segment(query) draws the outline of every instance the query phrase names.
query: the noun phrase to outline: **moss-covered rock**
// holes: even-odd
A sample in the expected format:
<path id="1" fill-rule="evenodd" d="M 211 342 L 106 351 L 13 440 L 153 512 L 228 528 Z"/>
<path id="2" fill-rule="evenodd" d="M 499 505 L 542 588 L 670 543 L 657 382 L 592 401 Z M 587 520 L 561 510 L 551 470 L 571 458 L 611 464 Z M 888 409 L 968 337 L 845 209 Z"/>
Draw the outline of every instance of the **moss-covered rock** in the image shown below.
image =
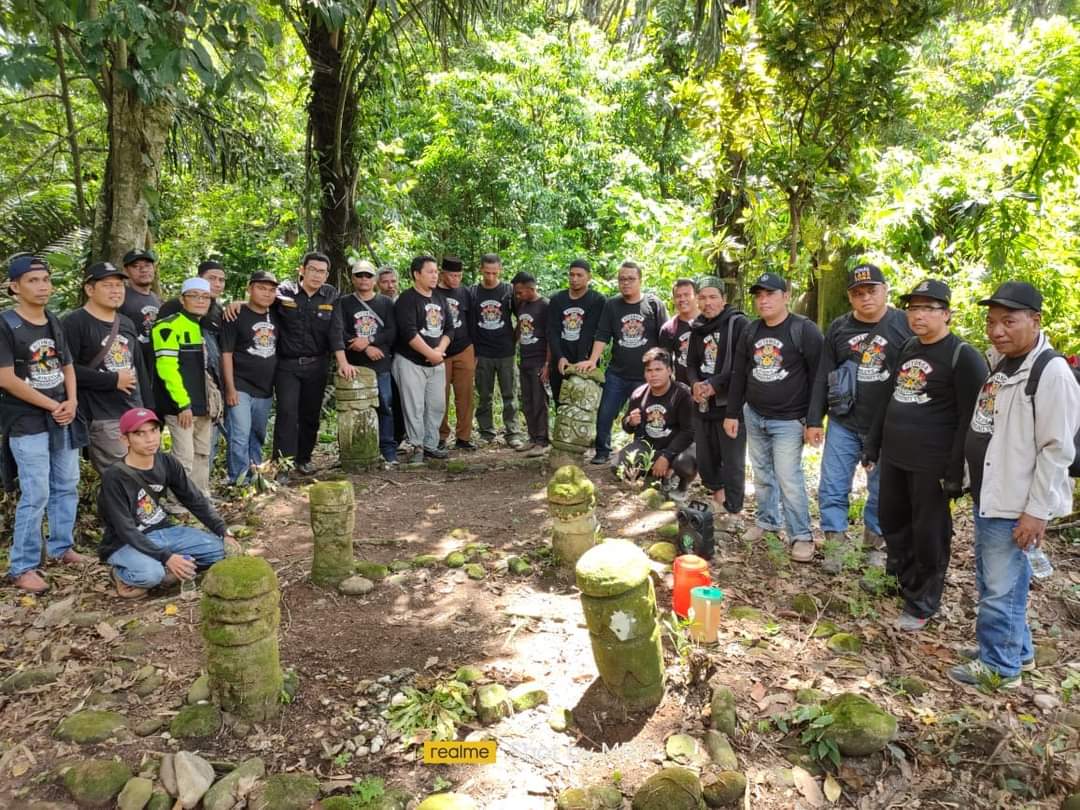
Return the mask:
<path id="1" fill-rule="evenodd" d="M 561 792 L 557 797 L 556 806 L 557 810 L 619 810 L 623 805 L 623 798 L 621 792 L 612 786 L 596 785 L 585 788 L 569 788 Z"/>
<path id="2" fill-rule="evenodd" d="M 135 777 L 127 781 L 117 798 L 117 810 L 143 810 L 153 794 L 153 783 L 150 779 Z"/>
<path id="3" fill-rule="evenodd" d="M 846 654 L 856 654 L 861 652 L 862 648 L 862 642 L 857 636 L 844 632 L 839 632 L 830 637 L 826 643 L 827 648 L 835 653 Z"/>
<path id="4" fill-rule="evenodd" d="M 840 627 L 832 621 L 826 620 L 820 620 L 810 635 L 814 638 L 828 638 L 840 632 Z"/>
<path id="5" fill-rule="evenodd" d="M 510 690 L 509 696 L 515 712 L 525 711 L 547 703 L 548 699 L 548 692 L 535 683 L 528 682 L 519 685 Z"/>
<path id="6" fill-rule="evenodd" d="M 186 694 L 186 703 L 192 705 L 209 700 L 210 696 L 209 676 L 203 672 L 191 685 Z"/>
<path id="7" fill-rule="evenodd" d="M 354 565 L 353 548 L 353 532 L 355 524 L 355 491 L 350 481 L 328 481 L 315 484 L 309 488 L 310 520 L 314 539 L 311 578 L 315 584 L 324 587 L 335 587 L 352 573 Z"/>
<path id="8" fill-rule="evenodd" d="M 449 568 L 462 568 L 466 563 L 466 555 L 461 551 L 453 551 L 446 555 L 444 559 L 444 564 Z"/>
<path id="9" fill-rule="evenodd" d="M 677 733 L 668 737 L 665 743 L 665 752 L 668 759 L 680 765 L 700 767 L 707 763 L 708 755 L 701 744 L 694 738 L 686 734 Z"/>
<path id="10" fill-rule="evenodd" d="M 438 793 L 427 797 L 417 806 L 416 810 L 479 810 L 479 805 L 470 797 L 464 794 L 452 793 Z"/>
<path id="11" fill-rule="evenodd" d="M 550 504 L 570 506 L 591 505 L 595 502 L 596 485 L 585 475 L 582 469 L 574 465 L 566 465 L 556 470 L 547 486 L 547 497 Z"/>
<path id="12" fill-rule="evenodd" d="M 102 808 L 110 806 L 132 776 L 130 769 L 121 762 L 114 760 L 93 759 L 79 762 L 66 771 L 63 777 L 64 787 L 80 807 L 89 808 Z"/>
<path id="13" fill-rule="evenodd" d="M 368 594 L 374 589 L 375 585 L 373 581 L 360 575 L 354 575 L 345 578 L 338 583 L 337 588 L 342 595 L 351 596 L 360 596 Z"/>
<path id="14" fill-rule="evenodd" d="M 581 602 L 586 624 L 591 634 L 602 640 L 613 643 L 623 642 L 650 637 L 657 626 L 655 590 L 650 577 L 635 587 L 619 595 L 603 598 L 583 596 Z"/>
<path id="15" fill-rule="evenodd" d="M 475 695 L 475 708 L 479 721 L 486 725 L 494 724 L 503 718 L 511 715 L 515 709 L 506 688 L 499 684 L 487 684 L 477 688 Z"/>
<path id="16" fill-rule="evenodd" d="M 737 724 L 736 699 L 734 694 L 729 688 L 722 686 L 714 686 L 710 703 L 710 715 L 712 727 L 726 734 L 729 738 L 735 735 Z"/>
<path id="17" fill-rule="evenodd" d="M 574 727 L 575 723 L 571 710 L 561 707 L 555 707 L 549 712 L 547 722 L 550 728 L 557 732 L 562 733 Z"/>
<path id="18" fill-rule="evenodd" d="M 277 590 L 277 579 L 273 569 L 267 561 L 260 557 L 242 556 L 225 559 L 214 564 L 209 571 L 203 581 L 203 591 L 205 595 L 221 597 L 226 600 L 241 600 L 254 598 Z"/>
<path id="19" fill-rule="evenodd" d="M 756 622 L 761 622 L 763 618 L 762 610 L 749 606 L 741 605 L 731 607 L 728 613 L 728 617 L 733 620 L 739 621 Z"/>
<path id="20" fill-rule="evenodd" d="M 532 567 L 529 562 L 518 556 L 512 556 L 507 559 L 507 565 L 509 572 L 517 576 L 525 576 L 532 573 Z"/>
<path id="21" fill-rule="evenodd" d="M 708 807 L 717 808 L 735 805 L 744 795 L 747 783 L 746 777 L 741 772 L 731 770 L 721 772 L 703 788 L 703 797 Z"/>
<path id="22" fill-rule="evenodd" d="M 841 693 L 823 705 L 824 712 L 833 717 L 833 723 L 826 729 L 825 738 L 833 741 L 843 756 L 865 756 L 881 750 L 894 739 L 897 731 L 897 721 L 893 716 L 864 697 L 853 693 Z"/>
<path id="23" fill-rule="evenodd" d="M 1080 810 L 1080 793 L 1075 793 L 1065 798 L 1062 804 L 1062 810 Z"/>
<path id="24" fill-rule="evenodd" d="M 656 542 L 649 546 L 646 552 L 649 558 L 657 562 L 667 564 L 671 564 L 677 555 L 677 550 L 674 544 L 667 542 Z"/>
<path id="25" fill-rule="evenodd" d="M 409 561 L 399 560 L 391 561 L 388 566 L 389 571 L 393 573 L 399 573 L 408 571 L 412 569 L 412 563 Z"/>
<path id="26" fill-rule="evenodd" d="M 639 497 L 642 503 L 650 510 L 659 510 L 666 500 L 662 494 L 656 488 L 648 488 L 643 490 Z"/>
<path id="27" fill-rule="evenodd" d="M 454 674 L 453 679 L 466 684 L 471 684 L 484 678 L 484 672 L 476 666 L 466 665 L 459 668 Z"/>
<path id="28" fill-rule="evenodd" d="M 468 578 L 474 580 L 483 580 L 486 576 L 486 570 L 483 565 L 476 563 L 469 563 L 464 566 L 463 569 Z"/>
<path id="29" fill-rule="evenodd" d="M 433 568 L 438 566 L 441 561 L 437 554 L 421 554 L 413 558 L 412 563 L 414 568 Z"/>
<path id="30" fill-rule="evenodd" d="M 738 770 L 738 764 L 737 757 L 726 734 L 714 729 L 709 729 L 706 733 L 704 741 L 705 747 L 713 764 L 722 770 Z"/>
<path id="31" fill-rule="evenodd" d="M 220 710 L 216 705 L 206 703 L 187 705 L 174 717 L 170 724 L 170 734 L 175 738 L 179 739 L 200 738 L 212 736 L 220 730 L 222 723 L 222 715 Z"/>
<path id="32" fill-rule="evenodd" d="M 144 810 L 171 810 L 174 804 L 174 799 L 164 792 L 157 791 L 152 794 Z"/>
<path id="33" fill-rule="evenodd" d="M 389 570 L 387 566 L 379 563 L 368 561 L 357 561 L 354 566 L 355 572 L 361 576 L 373 581 L 378 581 L 383 579 L 389 574 Z"/>
<path id="34" fill-rule="evenodd" d="M 799 688 L 796 693 L 796 703 L 803 705 L 817 705 L 828 699 L 828 695 L 824 692 L 820 690 L 812 688 Z"/>
<path id="35" fill-rule="evenodd" d="M 701 784 L 698 776 L 688 769 L 676 767 L 670 767 L 662 770 L 648 778 L 635 792 L 632 802 L 632 810 L 702 810 L 704 806 Z"/>
<path id="36" fill-rule="evenodd" d="M 583 594 L 593 597 L 617 596 L 639 585 L 647 579 L 651 570 L 648 558 L 635 544 L 624 540 L 612 540 L 593 547 L 578 560 L 575 570 L 577 584 Z"/>
<path id="37" fill-rule="evenodd" d="M 110 738 L 119 730 L 127 726 L 127 718 L 119 713 L 105 710 L 87 709 L 75 713 L 63 719 L 53 734 L 59 739 L 80 744 L 98 743 Z"/>
<path id="38" fill-rule="evenodd" d="M 666 540 L 673 540 L 679 536 L 679 528 L 677 522 L 671 522 L 661 526 L 656 530 L 656 534 L 660 537 Z"/>
<path id="39" fill-rule="evenodd" d="M 319 781 L 314 777 L 301 774 L 280 774 L 269 777 L 255 787 L 249 798 L 249 810 L 308 810 L 319 796 Z"/>
<path id="40" fill-rule="evenodd" d="M 250 783 L 265 776 L 265 766 L 263 760 L 255 757 L 242 763 L 213 785 L 203 797 L 203 810 L 234 810 L 238 798 L 246 796 L 241 789 L 243 783 Z"/>
<path id="41" fill-rule="evenodd" d="M 791 598 L 790 605 L 792 610 L 804 619 L 811 620 L 815 619 L 818 615 L 819 611 L 819 606 L 817 601 L 811 594 L 805 593 L 798 593 Z"/>
<path id="42" fill-rule="evenodd" d="M 43 667 L 23 669 L 9 676 L 0 683 L 0 694 L 14 694 L 36 687 L 53 683 L 59 678 L 63 671 L 63 666 L 59 664 L 51 664 Z"/>
<path id="43" fill-rule="evenodd" d="M 463 459 L 449 459 L 446 464 L 446 471 L 451 474 L 461 474 L 469 471 L 469 463 Z"/>
<path id="44" fill-rule="evenodd" d="M 929 691 L 929 687 L 925 682 L 918 678 L 913 676 L 900 676 L 895 682 L 897 689 L 906 693 L 914 697 L 920 697 L 925 695 Z"/>

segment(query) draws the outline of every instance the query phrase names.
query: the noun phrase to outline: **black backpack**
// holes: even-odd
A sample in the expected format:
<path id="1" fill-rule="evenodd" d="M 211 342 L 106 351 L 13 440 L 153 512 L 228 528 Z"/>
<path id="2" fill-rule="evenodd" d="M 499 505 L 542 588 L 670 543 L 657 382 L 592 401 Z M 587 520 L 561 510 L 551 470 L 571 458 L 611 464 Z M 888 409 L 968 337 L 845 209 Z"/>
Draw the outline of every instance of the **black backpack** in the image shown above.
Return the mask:
<path id="1" fill-rule="evenodd" d="M 1053 350 L 1047 350 L 1039 354 L 1034 361 L 1025 388 L 1025 394 L 1032 398 L 1033 413 L 1035 408 L 1034 396 L 1046 365 L 1054 358 L 1060 358 L 1065 359 L 1063 355 Z M 1074 458 L 1068 470 L 1070 477 L 1075 478 L 1080 478 L 1080 430 L 1074 437 Z M 1080 386 L 1080 369 L 1068 364 L 1076 382 Z"/>

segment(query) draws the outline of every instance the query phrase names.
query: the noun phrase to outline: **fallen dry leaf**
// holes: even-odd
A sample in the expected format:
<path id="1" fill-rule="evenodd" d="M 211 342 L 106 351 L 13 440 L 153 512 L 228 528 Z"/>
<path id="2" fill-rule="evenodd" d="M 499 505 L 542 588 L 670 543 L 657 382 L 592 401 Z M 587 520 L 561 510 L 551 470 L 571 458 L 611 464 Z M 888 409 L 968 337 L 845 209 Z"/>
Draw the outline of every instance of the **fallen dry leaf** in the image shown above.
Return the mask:
<path id="1" fill-rule="evenodd" d="M 824 781 L 824 794 L 830 803 L 835 803 L 841 795 L 842 789 L 838 781 L 834 778 L 832 774 L 827 774 Z"/>
<path id="2" fill-rule="evenodd" d="M 796 787 L 806 800 L 815 808 L 825 806 L 825 798 L 815 778 L 808 771 L 798 766 L 792 767 L 792 774 Z"/>
<path id="3" fill-rule="evenodd" d="M 101 637 L 107 641 L 112 641 L 119 637 L 120 633 L 113 625 L 107 622 L 101 622 L 94 627 Z"/>
<path id="4" fill-rule="evenodd" d="M 753 687 L 750 694 L 752 700 L 759 702 L 765 697 L 767 689 L 762 683 L 758 682 Z"/>
<path id="5" fill-rule="evenodd" d="M 163 614 L 166 616 L 173 616 L 178 613 L 178 609 L 176 605 L 172 603 L 167 603 L 163 609 Z"/>

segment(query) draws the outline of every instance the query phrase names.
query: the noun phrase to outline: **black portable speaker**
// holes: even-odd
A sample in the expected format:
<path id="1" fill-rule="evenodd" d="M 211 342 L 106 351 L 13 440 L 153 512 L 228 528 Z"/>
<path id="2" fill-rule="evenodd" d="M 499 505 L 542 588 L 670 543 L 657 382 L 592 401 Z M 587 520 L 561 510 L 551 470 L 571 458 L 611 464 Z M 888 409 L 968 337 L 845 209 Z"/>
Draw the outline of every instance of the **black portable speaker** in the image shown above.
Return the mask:
<path id="1" fill-rule="evenodd" d="M 678 509 L 677 516 L 679 533 L 678 542 L 679 554 L 694 554 L 706 560 L 712 559 L 715 548 L 715 535 L 713 515 L 706 502 L 694 500 Z"/>

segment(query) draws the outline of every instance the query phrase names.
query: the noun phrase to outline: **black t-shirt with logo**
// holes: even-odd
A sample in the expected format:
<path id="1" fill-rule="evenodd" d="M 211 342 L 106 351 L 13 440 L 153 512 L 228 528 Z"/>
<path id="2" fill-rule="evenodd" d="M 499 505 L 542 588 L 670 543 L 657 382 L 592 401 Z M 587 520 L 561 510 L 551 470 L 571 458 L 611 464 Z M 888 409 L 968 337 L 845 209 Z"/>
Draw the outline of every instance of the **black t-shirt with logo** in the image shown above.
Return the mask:
<path id="1" fill-rule="evenodd" d="M 43 325 L 34 324 L 14 313 L 20 324 L 13 331 L 5 319 L 0 318 L 0 368 L 12 367 L 16 375 L 38 392 L 58 402 L 66 400 L 63 366 L 71 364 L 72 360 L 62 330 L 55 334 L 51 320 Z M 0 427 L 11 437 L 47 432 L 51 413 L 8 394 L 3 399 L 0 416 Z"/>
<path id="2" fill-rule="evenodd" d="M 274 379 L 277 363 L 278 328 L 272 311 L 258 313 L 245 304 L 240 310 L 235 321 L 224 321 L 220 338 L 222 353 L 232 352 L 233 380 L 236 389 L 256 398 L 264 399 L 272 396 Z"/>
<path id="3" fill-rule="evenodd" d="M 642 358 L 646 351 L 659 345 L 659 329 L 667 319 L 667 313 L 663 304 L 653 296 L 646 294 L 637 303 L 628 303 L 620 296 L 611 297 L 606 301 L 594 340 L 612 343 L 611 355 L 608 370 L 619 377 L 630 380 L 644 380 L 644 371 Z"/>
<path id="4" fill-rule="evenodd" d="M 418 335 L 430 348 L 436 348 L 444 335 L 452 340 L 454 330 L 448 303 L 440 290 L 435 289 L 430 296 L 423 295 L 414 288 L 402 292 L 395 303 L 394 311 L 398 332 L 395 352 L 417 365 L 426 366 L 430 365 L 427 359 L 408 344 L 410 340 Z"/>
<path id="5" fill-rule="evenodd" d="M 117 420 L 128 409 L 147 406 L 144 394 L 151 387 L 139 345 L 137 329 L 130 319 L 118 312 L 119 324 L 117 334 L 104 358 L 93 368 L 89 366 L 109 340 L 113 324 L 102 321 L 81 307 L 64 317 L 62 324 L 75 369 L 80 413 L 90 420 Z M 124 370 L 135 371 L 137 380 L 136 388 L 129 394 L 116 388 L 118 373 Z"/>
<path id="6" fill-rule="evenodd" d="M 474 307 L 474 300 L 469 288 L 459 286 L 453 289 L 441 287 L 437 288 L 445 299 L 448 306 L 454 331 L 453 339 L 446 352 L 447 358 L 459 354 L 474 343 L 469 325 Z"/>
<path id="7" fill-rule="evenodd" d="M 666 393 L 658 397 L 653 394 L 647 384 L 637 387 L 631 396 L 623 422 L 623 429 L 634 436 L 635 440 L 649 444 L 658 454 L 672 460 L 693 442 L 692 408 L 693 404 L 689 388 L 684 384 L 676 381 L 671 384 Z M 641 421 L 636 427 L 628 425 L 627 418 L 636 408 L 642 411 Z"/>
<path id="8" fill-rule="evenodd" d="M 131 320 L 137 330 L 139 342 L 149 347 L 150 341 L 150 333 L 162 304 L 160 297 L 153 293 L 143 293 L 129 286 L 125 291 L 124 301 L 120 308 L 120 312 Z"/>
<path id="9" fill-rule="evenodd" d="M 371 368 L 378 373 L 385 373 L 391 370 L 393 348 L 397 333 L 393 301 L 385 295 L 375 294 L 369 301 L 361 302 L 355 293 L 342 296 L 339 300 L 347 360 L 353 365 Z M 349 342 L 356 337 L 367 338 L 371 345 L 383 352 L 383 359 L 373 360 L 364 352 L 356 352 L 348 348 Z"/>
<path id="10" fill-rule="evenodd" d="M 578 299 L 571 298 L 569 290 L 561 290 L 551 298 L 549 306 L 549 321 L 551 326 L 548 332 L 552 363 L 557 366 L 559 359 L 564 357 L 571 363 L 583 362 L 590 356 L 595 335 L 606 300 L 602 294 L 590 288 Z"/>
<path id="11" fill-rule="evenodd" d="M 727 418 L 742 418 L 742 406 L 744 402 L 762 417 L 777 420 L 800 420 L 806 418 L 810 400 L 810 385 L 815 375 L 822 351 L 823 337 L 816 324 L 805 318 L 801 319 L 801 336 L 798 349 L 792 337 L 792 326 L 799 316 L 790 314 L 776 326 L 769 326 L 761 319 L 750 322 L 743 331 L 736 353 L 727 409 Z"/>
<path id="12" fill-rule="evenodd" d="M 661 327 L 659 339 L 659 346 L 668 350 L 672 355 L 676 380 L 685 384 L 689 384 L 687 369 L 688 363 L 688 352 L 691 333 L 692 322 L 684 321 L 679 316 L 674 316 L 666 321 Z"/>
<path id="13" fill-rule="evenodd" d="M 994 417 L 997 393 L 1004 382 L 1017 373 L 1027 358 L 1026 354 L 1021 356 L 1004 358 L 985 380 L 979 390 L 975 406 L 965 438 L 964 454 L 968 465 L 970 480 L 970 489 L 974 503 L 978 506 L 986 454 L 994 429 Z"/>
<path id="14" fill-rule="evenodd" d="M 511 318 L 513 297 L 511 284 L 501 282 L 494 288 L 489 289 L 480 284 L 475 285 L 471 290 L 475 309 L 472 320 L 475 325 L 473 333 L 477 356 L 497 359 L 514 356 L 514 330 Z"/>
<path id="15" fill-rule="evenodd" d="M 885 410 L 881 449 L 882 457 L 902 469 L 918 472 L 931 472 L 957 482 L 962 479 L 963 451 L 964 439 L 980 387 L 986 375 L 986 364 L 979 352 L 956 336 L 950 335 L 928 346 L 915 338 L 908 342 L 899 357 L 892 393 Z"/>
<path id="16" fill-rule="evenodd" d="M 547 357 L 547 338 L 549 302 L 542 297 L 530 302 L 519 302 L 516 309 L 518 325 L 518 332 L 522 369 L 539 369 L 545 364 Z"/>

